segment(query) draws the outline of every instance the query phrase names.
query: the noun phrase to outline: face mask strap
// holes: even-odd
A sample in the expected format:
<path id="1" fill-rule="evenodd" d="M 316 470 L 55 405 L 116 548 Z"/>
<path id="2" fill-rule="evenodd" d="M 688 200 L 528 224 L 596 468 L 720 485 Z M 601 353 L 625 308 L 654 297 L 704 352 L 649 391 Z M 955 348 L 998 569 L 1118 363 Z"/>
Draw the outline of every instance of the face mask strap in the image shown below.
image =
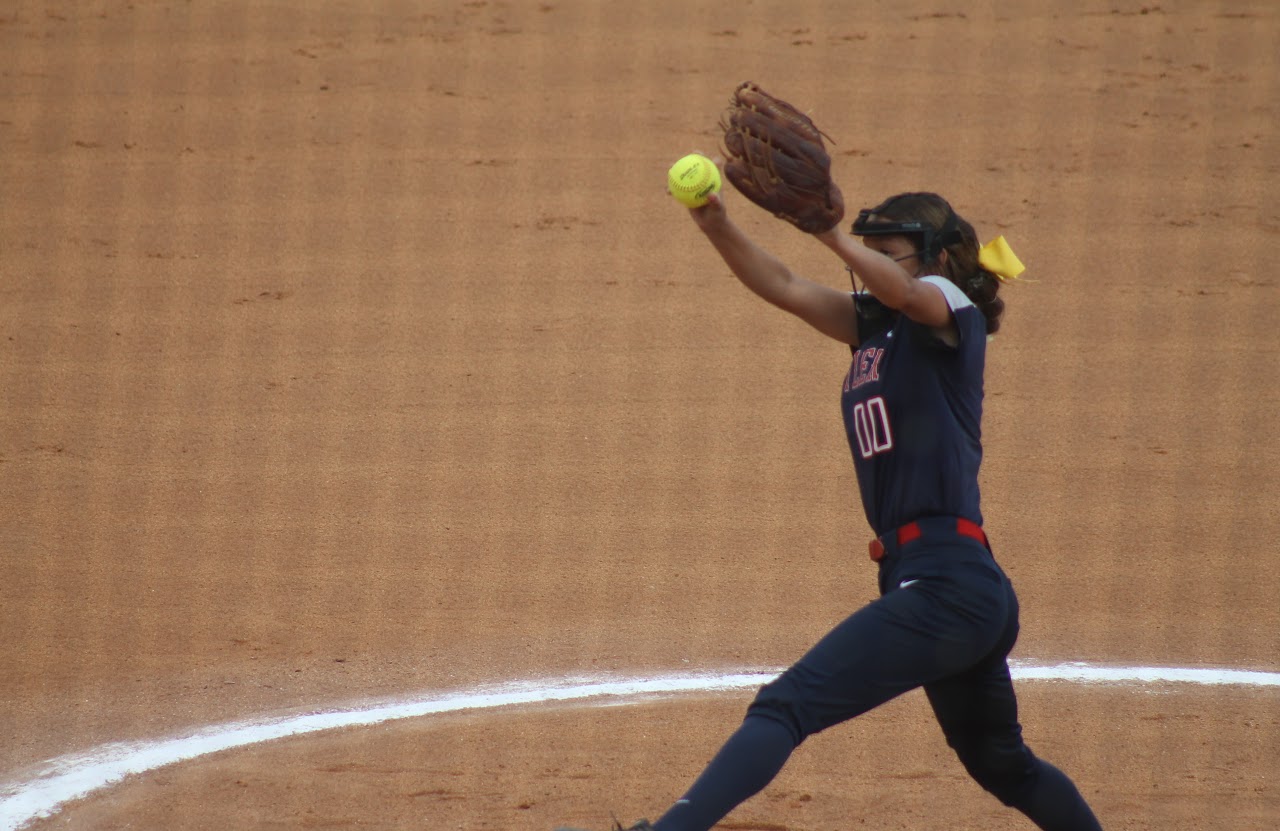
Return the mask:
<path id="1" fill-rule="evenodd" d="M 851 234 L 859 236 L 879 236 L 896 235 L 903 236 L 920 235 L 922 244 L 918 253 L 927 264 L 937 260 L 944 248 L 961 241 L 962 237 L 956 214 L 951 210 L 941 229 L 935 229 L 927 223 L 920 221 L 872 221 L 871 217 L 876 215 L 878 208 L 862 209 L 852 225 Z"/>

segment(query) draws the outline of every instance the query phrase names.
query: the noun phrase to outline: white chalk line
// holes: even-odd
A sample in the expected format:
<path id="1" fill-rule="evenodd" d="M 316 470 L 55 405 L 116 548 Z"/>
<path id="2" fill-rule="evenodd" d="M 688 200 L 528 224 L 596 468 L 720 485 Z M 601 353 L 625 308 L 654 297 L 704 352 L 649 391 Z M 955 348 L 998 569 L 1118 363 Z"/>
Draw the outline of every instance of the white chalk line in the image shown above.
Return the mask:
<path id="1" fill-rule="evenodd" d="M 522 681 L 444 693 L 427 693 L 417 697 L 291 717 L 217 724 L 174 739 L 106 744 L 83 753 L 63 756 L 44 762 L 30 779 L 0 784 L 0 831 L 16 831 L 29 823 L 56 813 L 62 806 L 135 775 L 218 752 L 309 733 L 447 713 L 559 702 L 626 704 L 657 696 L 702 695 L 757 687 L 772 680 L 781 670 L 756 669 L 725 674 L 685 673 L 637 677 L 599 676 Z M 1061 681 L 1084 684 L 1177 685 L 1229 685 L 1255 687 L 1280 687 L 1280 672 L 1228 669 L 1105 666 L 1083 663 L 1043 665 L 1019 662 L 1011 664 L 1014 678 L 1020 681 Z"/>

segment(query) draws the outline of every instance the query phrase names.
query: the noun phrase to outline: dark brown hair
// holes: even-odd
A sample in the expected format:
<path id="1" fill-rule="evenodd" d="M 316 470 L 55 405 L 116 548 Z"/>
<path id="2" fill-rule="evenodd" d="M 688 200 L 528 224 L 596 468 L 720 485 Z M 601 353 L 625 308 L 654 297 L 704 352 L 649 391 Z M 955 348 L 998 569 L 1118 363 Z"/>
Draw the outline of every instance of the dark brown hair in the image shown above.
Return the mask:
<path id="1" fill-rule="evenodd" d="M 986 318 L 986 332 L 993 335 L 999 328 L 1005 304 L 998 296 L 1000 281 L 996 276 L 981 266 L 978 260 L 979 244 L 975 230 L 970 223 L 958 215 L 944 198 L 935 193 L 911 192 L 891 197 L 872 210 L 871 222 L 923 222 L 935 230 L 933 236 L 941 245 L 934 244 L 935 251 L 924 251 L 924 234 L 909 234 L 927 265 L 935 265 L 942 249 L 948 253 L 947 261 L 938 268 L 945 277 L 962 290 Z"/>

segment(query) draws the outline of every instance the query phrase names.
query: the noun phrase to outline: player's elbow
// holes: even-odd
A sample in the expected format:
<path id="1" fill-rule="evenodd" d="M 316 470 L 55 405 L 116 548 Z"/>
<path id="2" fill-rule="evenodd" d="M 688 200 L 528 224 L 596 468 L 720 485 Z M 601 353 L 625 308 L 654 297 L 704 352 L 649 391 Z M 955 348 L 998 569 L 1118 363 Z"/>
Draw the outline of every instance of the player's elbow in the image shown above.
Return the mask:
<path id="1" fill-rule="evenodd" d="M 944 295 L 936 286 L 919 279 L 912 279 L 904 288 L 899 305 L 895 306 L 890 302 L 882 300 L 885 304 L 897 309 L 913 321 L 932 327 L 943 327 L 951 321 L 951 311 Z"/>

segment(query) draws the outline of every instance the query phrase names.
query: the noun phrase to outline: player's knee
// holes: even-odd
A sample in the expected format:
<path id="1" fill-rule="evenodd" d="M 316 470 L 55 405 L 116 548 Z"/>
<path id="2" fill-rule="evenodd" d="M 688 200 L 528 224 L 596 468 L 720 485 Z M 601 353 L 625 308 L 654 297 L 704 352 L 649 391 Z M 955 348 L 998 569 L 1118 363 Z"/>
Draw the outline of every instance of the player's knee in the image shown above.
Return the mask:
<path id="1" fill-rule="evenodd" d="M 815 731 L 812 720 L 806 713 L 802 697 L 797 695 L 784 678 L 762 687 L 748 709 L 747 716 L 767 718 L 780 723 L 789 730 L 797 746 Z"/>
<path id="2" fill-rule="evenodd" d="M 1019 802 L 1034 784 L 1036 773 L 1036 758 L 1022 741 L 995 737 L 976 737 L 968 741 L 951 743 L 960 760 L 972 778 L 982 787 L 1006 805 L 1013 805 Z"/>

